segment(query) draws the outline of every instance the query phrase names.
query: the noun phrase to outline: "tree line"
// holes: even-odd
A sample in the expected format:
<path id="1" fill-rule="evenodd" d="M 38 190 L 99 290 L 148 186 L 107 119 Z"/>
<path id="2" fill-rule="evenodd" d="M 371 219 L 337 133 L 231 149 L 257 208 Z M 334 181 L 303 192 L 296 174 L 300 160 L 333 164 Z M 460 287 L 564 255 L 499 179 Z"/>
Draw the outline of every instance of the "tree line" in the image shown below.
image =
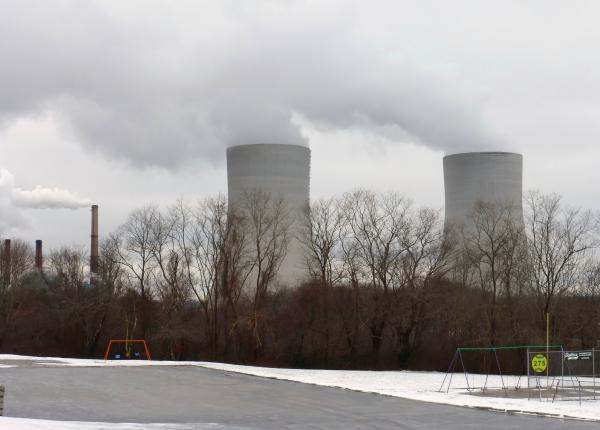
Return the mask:
<path id="1" fill-rule="evenodd" d="M 508 345 L 546 343 L 546 316 L 550 313 L 552 342 L 575 348 L 597 348 L 600 338 L 600 260 L 597 250 L 600 234 L 598 213 L 562 204 L 560 196 L 531 192 L 524 198 L 524 217 L 516 216 L 513 206 L 479 203 L 471 212 L 465 225 L 445 226 L 439 210 L 417 206 L 400 194 L 357 190 L 336 198 L 315 200 L 300 211 L 289 208 L 284 201 L 260 192 L 246 193 L 235 208 L 228 207 L 225 196 L 210 197 L 195 203 L 179 201 L 165 209 L 151 205 L 135 209 L 120 227 L 101 241 L 98 273 L 89 275 L 89 257 L 85 248 L 65 247 L 49 252 L 42 270 L 33 269 L 33 248 L 21 240 L 13 239 L 10 254 L 0 253 L 0 352 L 101 358 L 109 339 L 147 339 L 154 358 L 180 360 L 209 360 L 298 367 L 443 369 L 457 346 Z M 278 275 L 292 247 L 300 253 L 296 270 L 304 275 L 292 281 Z"/>

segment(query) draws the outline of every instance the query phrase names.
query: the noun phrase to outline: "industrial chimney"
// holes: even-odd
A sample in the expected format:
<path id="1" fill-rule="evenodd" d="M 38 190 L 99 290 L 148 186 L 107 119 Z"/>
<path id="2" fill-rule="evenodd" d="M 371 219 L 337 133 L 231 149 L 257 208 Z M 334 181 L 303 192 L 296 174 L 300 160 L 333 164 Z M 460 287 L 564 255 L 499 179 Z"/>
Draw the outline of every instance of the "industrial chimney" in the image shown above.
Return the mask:
<path id="1" fill-rule="evenodd" d="M 99 254 L 98 231 L 98 205 L 92 205 L 91 208 L 92 214 L 91 233 L 90 272 L 94 274 L 98 273 L 99 263 Z"/>
<path id="2" fill-rule="evenodd" d="M 443 160 L 445 195 L 445 229 L 447 233 L 454 228 L 469 228 L 473 226 L 470 216 L 477 203 L 488 203 L 510 207 L 513 222 L 523 225 L 522 194 L 522 182 L 523 158 L 521 154 L 502 152 L 472 152 L 448 155 Z"/>
<path id="3" fill-rule="evenodd" d="M 42 242 L 42 240 L 36 240 L 35 255 L 35 268 L 42 271 L 43 265 Z"/>
<path id="4" fill-rule="evenodd" d="M 297 238 L 300 233 L 304 206 L 309 202 L 310 176 L 310 149 L 304 146 L 281 144 L 249 144 L 231 147 L 227 149 L 228 200 L 230 209 L 238 206 L 245 193 L 259 190 L 267 194 L 273 199 L 284 198 L 291 216 L 290 239 L 286 256 L 279 269 L 279 280 L 289 285 L 297 285 L 301 280 L 305 273 L 303 251 L 300 243 Z"/>

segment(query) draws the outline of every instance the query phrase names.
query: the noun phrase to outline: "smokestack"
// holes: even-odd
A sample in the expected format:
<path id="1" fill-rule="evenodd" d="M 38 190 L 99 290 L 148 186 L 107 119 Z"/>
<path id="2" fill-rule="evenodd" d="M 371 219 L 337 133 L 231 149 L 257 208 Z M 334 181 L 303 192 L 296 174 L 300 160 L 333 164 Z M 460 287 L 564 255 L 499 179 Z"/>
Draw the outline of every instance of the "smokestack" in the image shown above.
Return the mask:
<path id="1" fill-rule="evenodd" d="M 3 259 L 3 279 L 5 286 L 10 285 L 11 271 L 11 240 L 6 238 L 4 242 Z"/>
<path id="2" fill-rule="evenodd" d="M 92 214 L 91 237 L 91 250 L 90 269 L 91 273 L 98 273 L 99 259 L 98 229 L 98 205 L 92 205 Z"/>
<path id="3" fill-rule="evenodd" d="M 42 250 L 42 240 L 36 240 L 35 261 L 35 268 L 41 270 L 43 265 Z"/>

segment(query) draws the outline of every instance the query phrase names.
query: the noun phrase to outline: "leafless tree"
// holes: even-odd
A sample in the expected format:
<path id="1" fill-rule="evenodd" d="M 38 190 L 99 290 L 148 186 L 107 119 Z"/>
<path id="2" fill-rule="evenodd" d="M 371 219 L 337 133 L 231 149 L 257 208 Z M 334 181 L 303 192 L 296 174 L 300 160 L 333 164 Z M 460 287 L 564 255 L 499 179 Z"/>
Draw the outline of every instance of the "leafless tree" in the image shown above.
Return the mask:
<path id="1" fill-rule="evenodd" d="M 100 243 L 99 274 L 100 284 L 106 286 L 106 288 L 110 289 L 111 293 L 117 295 L 122 291 L 124 283 L 123 279 L 124 275 L 124 271 L 120 261 L 119 250 L 113 245 L 115 245 L 114 241 L 109 238 L 101 241 Z"/>
<path id="2" fill-rule="evenodd" d="M 73 247 L 62 247 L 57 250 L 51 252 L 49 260 L 49 269 L 59 280 L 59 286 L 72 296 L 79 296 L 83 288 L 86 277 L 86 254 L 85 249 Z"/>
<path id="3" fill-rule="evenodd" d="M 311 278 L 317 280 L 321 289 L 320 295 L 323 318 L 324 362 L 328 366 L 330 343 L 330 290 L 338 283 L 342 276 L 341 232 L 343 228 L 344 219 L 335 200 L 329 199 L 327 200 L 318 200 L 306 205 L 303 220 L 305 224 L 301 230 L 301 242 L 303 246 L 306 259 L 306 267 Z"/>
<path id="4" fill-rule="evenodd" d="M 340 212 L 334 199 L 314 201 L 305 207 L 304 214 L 304 220 L 305 224 L 303 229 L 302 242 L 305 251 L 306 267 L 311 277 L 317 279 L 325 285 L 332 287 L 340 278 L 339 262 L 341 241 L 340 235 L 344 222 L 344 218 Z"/>
<path id="5" fill-rule="evenodd" d="M 395 275 L 399 278 L 393 283 L 395 296 L 393 318 L 396 349 L 400 363 L 404 365 L 418 343 L 420 336 L 420 331 L 427 319 L 426 310 L 430 296 L 430 285 L 433 280 L 441 278 L 448 271 L 446 258 L 448 253 L 447 243 L 444 242 L 443 229 L 439 211 L 427 208 L 422 208 L 416 211 L 412 211 L 407 217 L 406 226 L 401 240 L 404 251 L 400 259 L 400 269 Z M 434 314 L 428 318 L 440 316 Z"/>
<path id="6" fill-rule="evenodd" d="M 464 254 L 475 274 L 475 283 L 489 299 L 486 311 L 488 326 L 489 344 L 494 345 L 496 341 L 498 312 L 498 299 L 501 294 L 505 295 L 512 302 L 513 284 L 518 268 L 516 263 L 524 256 L 523 249 L 523 224 L 514 216 L 515 212 L 510 204 L 503 204 L 479 202 L 471 212 L 472 227 L 464 229 L 462 233 L 462 243 Z M 513 312 L 512 303 L 509 306 L 509 312 Z"/>
<path id="7" fill-rule="evenodd" d="M 86 271 L 88 260 L 87 254 L 83 248 L 71 247 L 63 247 L 50 253 L 48 270 L 51 274 L 50 279 L 51 291 L 60 310 L 59 314 L 65 332 L 70 334 L 74 343 L 78 344 L 82 354 L 88 356 L 95 352 L 106 314 L 106 301 L 110 301 L 110 297 L 105 296 L 104 286 L 96 285 L 92 286 L 87 282 Z"/>
<path id="8" fill-rule="evenodd" d="M 246 278 L 249 282 L 244 287 L 251 299 L 252 309 L 249 318 L 249 328 L 252 338 L 254 360 L 258 358 L 263 347 L 262 340 L 262 325 L 266 318 L 263 308 L 267 293 L 273 288 L 280 266 L 286 255 L 289 242 L 289 230 L 291 225 L 289 209 L 284 199 L 272 196 L 260 190 L 255 190 L 244 193 L 240 206 L 242 228 L 247 238 L 245 265 L 248 274 Z"/>
<path id="9" fill-rule="evenodd" d="M 596 347 L 598 343 L 598 327 L 600 327 L 600 262 L 596 256 L 591 256 L 588 260 L 583 269 L 581 282 L 576 291 L 571 297 L 567 297 L 570 303 L 568 307 L 568 311 L 562 310 L 564 315 L 563 320 L 566 319 L 563 323 L 572 337 L 578 339 L 579 343 L 578 347 L 582 349 L 592 347 Z"/>
<path id="10" fill-rule="evenodd" d="M 110 240 L 103 240 L 100 244 L 99 266 L 98 275 L 94 283 L 90 283 L 88 295 L 91 305 L 87 311 L 86 329 L 85 354 L 88 356 L 94 356 L 98 348 L 101 336 L 105 330 L 107 321 L 115 310 L 115 302 L 122 292 L 123 286 L 123 273 L 121 265 L 118 262 L 118 256 L 114 247 Z"/>
<path id="11" fill-rule="evenodd" d="M 7 330 L 11 329 L 14 314 L 18 309 L 19 304 L 16 299 L 16 294 L 20 288 L 24 285 L 25 275 L 32 268 L 33 262 L 33 248 L 27 243 L 21 240 L 17 239 L 12 241 L 10 255 L 5 254 L 4 248 L 0 255 L 0 345 Z M 0 243 L 4 246 L 3 240 Z"/>
<path id="12" fill-rule="evenodd" d="M 180 250 L 186 281 L 203 311 L 206 335 L 212 357 L 216 358 L 218 346 L 220 329 L 219 324 L 220 317 L 219 312 L 222 308 L 222 303 L 220 287 L 220 268 L 224 243 L 226 239 L 228 222 L 227 217 L 227 203 L 223 196 L 203 200 L 195 207 L 191 207 L 180 202 L 172 208 L 174 219 L 174 238 Z"/>
<path id="13" fill-rule="evenodd" d="M 358 357 L 358 348 L 359 338 L 364 325 L 362 321 L 361 311 L 362 293 L 362 283 L 365 278 L 365 271 L 361 264 L 360 254 L 358 245 L 353 239 L 353 234 L 347 220 L 351 218 L 350 211 L 354 210 L 353 206 L 348 204 L 348 198 L 336 202 L 338 212 L 344 213 L 343 219 L 339 235 L 342 282 L 349 286 L 350 292 L 351 303 L 347 303 L 334 300 L 334 305 L 336 312 L 341 320 L 345 341 L 348 347 L 350 357 L 353 364 L 356 365 Z"/>
<path id="14" fill-rule="evenodd" d="M 377 196 L 375 193 L 359 190 L 345 196 L 344 209 L 351 236 L 346 238 L 354 243 L 355 250 L 366 275 L 365 281 L 371 292 L 369 300 L 367 323 L 371 334 L 372 345 L 374 352 L 379 354 L 384 332 L 388 324 L 391 310 L 391 304 L 390 295 L 394 287 L 393 283 L 397 278 L 401 256 L 406 251 L 402 241 L 407 229 L 407 213 L 410 207 L 410 201 L 404 197 L 394 193 Z"/>
<path id="15" fill-rule="evenodd" d="M 252 270 L 253 262 L 247 258 L 247 254 L 249 237 L 244 225 L 243 215 L 234 208 L 227 207 L 227 223 L 222 234 L 219 268 L 220 292 L 227 304 L 223 313 L 227 326 L 227 336 L 230 341 L 225 344 L 226 349 L 233 349 L 233 356 L 238 357 L 240 349 L 241 337 L 239 330 L 241 321 L 239 307 L 239 302 Z"/>
<path id="16" fill-rule="evenodd" d="M 119 227 L 115 233 L 110 236 L 118 256 L 119 262 L 125 269 L 132 282 L 136 286 L 141 298 L 140 315 L 142 335 L 145 336 L 148 323 L 146 319 L 146 308 L 151 297 L 151 288 L 152 272 L 155 268 L 155 261 L 153 253 L 153 232 L 160 213 L 156 206 L 146 206 L 135 210 L 130 214 L 124 224 Z M 134 311 L 132 315 L 134 325 L 137 318 Z M 127 317 L 127 327 L 129 327 L 131 318 Z"/>
<path id="17" fill-rule="evenodd" d="M 139 293 L 143 299 L 147 299 L 150 295 L 149 287 L 150 273 L 154 268 L 154 259 L 152 247 L 154 238 L 153 233 L 160 212 L 156 206 L 146 206 L 135 210 L 130 214 L 124 224 L 123 223 L 111 237 L 115 243 L 119 258 L 119 262 L 126 268 L 130 276 L 134 278 L 139 288 Z"/>
<path id="18" fill-rule="evenodd" d="M 177 359 L 176 350 L 180 350 L 184 339 L 188 337 L 181 321 L 182 312 L 190 296 L 190 287 L 185 264 L 185 248 L 180 247 L 177 239 L 178 233 L 177 228 L 180 224 L 180 213 L 178 209 L 183 207 L 183 202 L 179 201 L 167 212 L 157 211 L 151 226 L 150 252 L 153 259 L 152 263 L 157 270 L 150 271 L 154 281 L 153 283 L 160 307 L 160 327 L 155 335 L 155 339 L 159 339 L 167 344 L 170 358 Z"/>
<path id="19" fill-rule="evenodd" d="M 526 220 L 526 225 L 528 240 L 528 253 L 532 278 L 533 290 L 537 300 L 542 321 L 548 313 L 552 312 L 554 303 L 557 298 L 573 290 L 577 286 L 586 258 L 592 249 L 598 246 L 597 238 L 594 234 L 597 230 L 597 222 L 590 211 L 586 211 L 578 208 L 569 208 L 562 205 L 560 195 L 544 195 L 537 191 L 527 193 L 526 200 L 527 213 Z"/>

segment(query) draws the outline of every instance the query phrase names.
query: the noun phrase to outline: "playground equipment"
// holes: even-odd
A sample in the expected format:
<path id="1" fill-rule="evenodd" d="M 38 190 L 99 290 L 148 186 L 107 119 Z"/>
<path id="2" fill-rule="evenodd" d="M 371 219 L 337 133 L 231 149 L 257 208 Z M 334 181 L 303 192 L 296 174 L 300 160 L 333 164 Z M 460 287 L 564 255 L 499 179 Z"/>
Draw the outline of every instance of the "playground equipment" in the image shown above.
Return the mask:
<path id="1" fill-rule="evenodd" d="M 142 354 L 145 355 L 147 360 L 151 360 L 151 356 L 146 341 L 137 339 L 133 340 L 113 339 L 109 341 L 104 357 L 104 360 L 111 358 L 111 352 L 113 352 L 112 359 L 142 359 Z M 141 347 L 139 351 L 134 351 L 132 344 Z M 116 348 L 112 348 L 118 344 L 121 348 L 115 352 Z"/>
<path id="2" fill-rule="evenodd" d="M 438 391 L 465 390 L 470 394 L 481 395 L 536 399 L 543 401 L 570 400 L 595 400 L 600 397 L 600 386 L 595 379 L 598 372 L 596 355 L 600 350 L 567 351 L 561 345 L 526 345 L 524 346 L 479 347 L 457 348 Z"/>

